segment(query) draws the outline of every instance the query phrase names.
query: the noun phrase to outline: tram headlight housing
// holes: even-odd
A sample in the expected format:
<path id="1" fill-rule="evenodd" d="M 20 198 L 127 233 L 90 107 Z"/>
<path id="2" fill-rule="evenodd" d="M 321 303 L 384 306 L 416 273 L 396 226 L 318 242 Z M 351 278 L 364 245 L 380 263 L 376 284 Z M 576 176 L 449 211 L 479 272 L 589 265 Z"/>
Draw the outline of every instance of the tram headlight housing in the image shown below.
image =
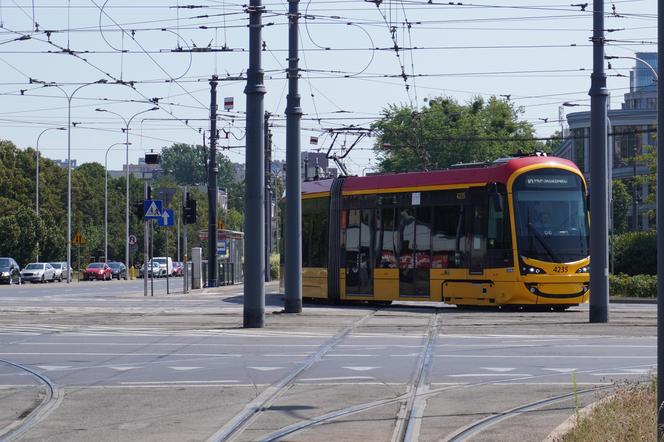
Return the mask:
<path id="1" fill-rule="evenodd" d="M 590 269 L 590 265 L 586 265 L 576 270 L 576 272 L 577 274 L 582 273 L 589 273 Z"/>
<path id="2" fill-rule="evenodd" d="M 542 269 L 538 267 L 530 265 L 524 264 L 522 264 L 521 269 L 521 273 L 525 275 L 538 274 L 546 274 L 546 272 Z"/>

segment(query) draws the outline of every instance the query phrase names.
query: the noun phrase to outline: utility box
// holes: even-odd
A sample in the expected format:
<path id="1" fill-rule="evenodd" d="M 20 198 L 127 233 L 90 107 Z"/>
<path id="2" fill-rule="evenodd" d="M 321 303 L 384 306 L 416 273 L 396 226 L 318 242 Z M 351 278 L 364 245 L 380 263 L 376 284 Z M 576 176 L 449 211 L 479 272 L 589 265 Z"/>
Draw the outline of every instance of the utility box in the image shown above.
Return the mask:
<path id="1" fill-rule="evenodd" d="M 192 270 L 192 289 L 200 289 L 202 286 L 203 277 L 202 272 L 202 249 L 199 247 L 194 247 L 191 252 Z"/>

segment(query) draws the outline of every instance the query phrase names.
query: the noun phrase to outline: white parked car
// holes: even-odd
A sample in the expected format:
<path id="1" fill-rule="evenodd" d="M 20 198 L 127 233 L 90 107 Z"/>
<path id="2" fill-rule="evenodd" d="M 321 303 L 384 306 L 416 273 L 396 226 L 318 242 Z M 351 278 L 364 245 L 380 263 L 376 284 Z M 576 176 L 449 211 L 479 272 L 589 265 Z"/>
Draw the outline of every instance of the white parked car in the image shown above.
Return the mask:
<path id="1" fill-rule="evenodd" d="M 64 279 L 66 281 L 70 272 L 66 262 L 51 262 L 51 266 L 54 268 L 55 272 L 55 279 L 59 281 L 60 282 Z"/>
<path id="2" fill-rule="evenodd" d="M 160 266 L 158 271 L 155 270 L 155 277 L 164 277 L 169 276 L 173 274 L 173 262 L 171 257 L 152 257 L 152 261 Z"/>
<path id="3" fill-rule="evenodd" d="M 25 281 L 36 282 L 40 282 L 42 283 L 50 281 L 51 282 L 55 281 L 55 269 L 48 263 L 28 263 L 21 272 L 21 279 L 24 283 Z"/>

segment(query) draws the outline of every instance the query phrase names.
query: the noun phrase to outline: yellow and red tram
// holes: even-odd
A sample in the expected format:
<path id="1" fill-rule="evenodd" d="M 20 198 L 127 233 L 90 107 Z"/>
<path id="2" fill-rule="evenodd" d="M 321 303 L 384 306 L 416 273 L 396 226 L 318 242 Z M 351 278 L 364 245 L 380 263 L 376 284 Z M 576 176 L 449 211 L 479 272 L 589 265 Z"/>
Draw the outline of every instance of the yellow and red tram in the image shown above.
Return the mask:
<path id="1" fill-rule="evenodd" d="M 303 297 L 325 299 L 332 303 L 346 300 L 369 301 L 443 301 L 450 304 L 469 306 L 535 305 L 561 309 L 587 301 L 589 296 L 589 219 L 586 201 L 586 184 L 578 168 L 569 160 L 540 156 L 504 158 L 490 163 L 456 166 L 445 170 L 331 179 L 302 183 Z"/>

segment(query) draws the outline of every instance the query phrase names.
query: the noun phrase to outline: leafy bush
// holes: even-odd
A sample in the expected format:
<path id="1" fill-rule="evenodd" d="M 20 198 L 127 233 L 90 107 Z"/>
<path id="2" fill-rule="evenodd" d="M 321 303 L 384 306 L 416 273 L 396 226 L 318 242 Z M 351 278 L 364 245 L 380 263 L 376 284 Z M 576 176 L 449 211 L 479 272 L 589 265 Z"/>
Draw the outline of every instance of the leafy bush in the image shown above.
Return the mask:
<path id="1" fill-rule="evenodd" d="M 610 293 L 611 296 L 631 297 L 656 298 L 657 290 L 657 275 L 637 275 L 631 276 L 623 274 L 618 274 L 616 275 L 610 275 L 609 279 Z"/>
<path id="2" fill-rule="evenodd" d="M 272 280 L 278 280 L 279 278 L 280 266 L 280 255 L 277 253 L 273 253 L 270 257 L 270 275 Z"/>
<path id="3" fill-rule="evenodd" d="M 629 232 L 622 234 L 612 236 L 611 240 L 614 257 L 614 274 L 624 273 L 628 275 L 638 275 L 643 274 L 656 275 L 656 235 L 654 231 L 640 231 L 636 232 Z"/>

